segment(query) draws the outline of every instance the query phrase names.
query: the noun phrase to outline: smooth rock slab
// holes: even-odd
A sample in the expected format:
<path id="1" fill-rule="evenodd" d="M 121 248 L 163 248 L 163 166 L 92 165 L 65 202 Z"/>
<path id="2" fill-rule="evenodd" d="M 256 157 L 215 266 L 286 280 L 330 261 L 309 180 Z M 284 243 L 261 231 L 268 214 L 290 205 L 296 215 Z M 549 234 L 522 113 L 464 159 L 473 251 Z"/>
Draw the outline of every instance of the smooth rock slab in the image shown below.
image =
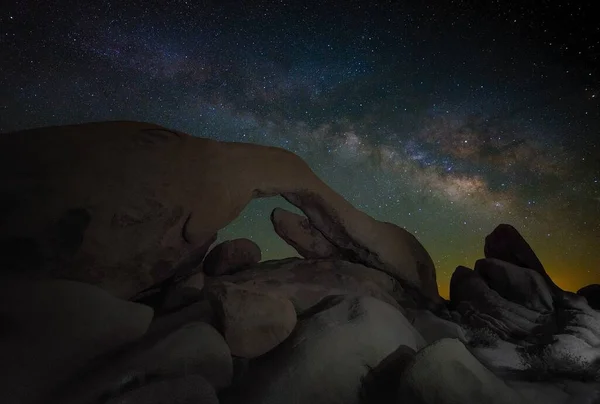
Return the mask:
<path id="1" fill-rule="evenodd" d="M 143 384 L 147 378 L 164 377 L 174 377 L 195 374 L 202 376 L 217 392 L 230 384 L 233 371 L 230 351 L 222 336 L 210 325 L 202 323 L 190 323 L 165 336 L 152 335 L 139 343 L 119 352 L 103 357 L 101 361 L 92 364 L 82 372 L 81 377 L 75 378 L 60 391 L 54 401 L 63 404 L 94 404 L 103 397 L 112 397 L 119 394 L 130 384 Z"/>
<path id="2" fill-rule="evenodd" d="M 300 320 L 293 334 L 275 349 L 252 363 L 243 384 L 221 400 L 222 404 L 236 403 L 243 399 L 245 403 L 278 404 L 308 404 L 323 403 L 358 404 L 361 380 L 366 374 L 369 367 L 373 368 L 403 344 L 416 351 L 426 343 L 404 316 L 392 306 L 372 297 L 362 297 L 346 298 L 337 296 L 326 299 L 318 305 L 323 309 Z"/>
<path id="3" fill-rule="evenodd" d="M 8 279 L 4 276 L 0 281 L 0 317 L 2 321 L 0 336 L 0 354 L 2 370 L 0 380 L 0 401 L 4 404 L 24 404 L 29 403 L 46 394 L 51 389 L 68 378 L 90 359 L 143 337 L 152 319 L 153 310 L 147 306 L 118 299 L 98 287 L 73 281 L 59 280 L 36 281 Z"/>
<path id="4" fill-rule="evenodd" d="M 399 395 L 402 399 L 397 402 L 415 402 L 421 404 L 446 404 L 469 403 L 504 404 L 527 404 L 526 400 L 502 380 L 497 377 L 474 358 L 460 341 L 456 339 L 443 339 L 432 344 L 417 353 L 413 360 L 407 367 L 399 379 Z"/>
<path id="5" fill-rule="evenodd" d="M 271 294 L 262 293 L 252 289 L 226 282 L 210 290 L 210 298 L 217 314 L 224 337 L 231 350 L 232 355 L 245 358 L 255 358 L 269 351 L 278 345 L 288 337 L 296 325 L 296 314 L 293 304 L 287 299 Z"/>

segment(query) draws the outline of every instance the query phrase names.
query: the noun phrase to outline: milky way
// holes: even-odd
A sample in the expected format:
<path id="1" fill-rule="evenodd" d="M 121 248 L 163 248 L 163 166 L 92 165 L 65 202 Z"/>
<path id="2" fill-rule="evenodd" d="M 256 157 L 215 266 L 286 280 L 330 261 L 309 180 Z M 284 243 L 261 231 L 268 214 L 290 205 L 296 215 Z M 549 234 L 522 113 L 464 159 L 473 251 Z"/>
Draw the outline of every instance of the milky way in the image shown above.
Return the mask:
<path id="1" fill-rule="evenodd" d="M 511 223 L 528 239 L 558 284 L 572 290 L 600 280 L 600 177 L 599 28 L 585 17 L 593 14 L 589 5 L 526 8 L 518 3 L 475 8 L 460 1 L 412 5 L 364 3 L 242 2 L 137 2 L 69 3 L 58 1 L 43 6 L 32 2 L 16 2 L 1 14 L 2 55 L 0 130 L 5 132 L 32 127 L 104 120 L 139 120 L 157 123 L 198 136 L 279 146 L 302 156 L 318 175 L 353 204 L 377 219 L 398 224 L 415 234 L 435 259 L 441 292 L 446 295 L 449 278 L 457 265 L 470 266 L 483 255 L 483 238 L 499 223 Z M 221 233 L 219 238 L 248 237 L 260 244 L 265 260 L 295 255 L 295 251 L 277 238 L 269 222 L 270 209 L 290 206 L 280 198 L 253 201 L 239 218 Z"/>

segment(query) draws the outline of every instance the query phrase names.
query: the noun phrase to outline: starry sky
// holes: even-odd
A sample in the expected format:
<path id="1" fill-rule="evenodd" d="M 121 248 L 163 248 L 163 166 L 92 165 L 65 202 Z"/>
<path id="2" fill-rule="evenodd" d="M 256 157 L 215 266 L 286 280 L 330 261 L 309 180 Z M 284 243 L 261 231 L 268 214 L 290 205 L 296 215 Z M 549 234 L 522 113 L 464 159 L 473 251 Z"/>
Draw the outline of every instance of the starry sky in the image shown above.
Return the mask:
<path id="1" fill-rule="evenodd" d="M 273 145 L 291 150 L 304 158 L 322 179 L 357 207 L 376 218 L 402 226 L 417 236 L 435 260 L 441 294 L 447 296 L 450 276 L 457 265 L 472 266 L 483 254 L 484 237 L 499 223 L 511 223 L 527 238 L 556 283 L 570 291 L 600 280 L 600 28 L 594 16 L 592 1 L 407 1 L 403 2 L 257 1 L 51 1 L 9 1 L 0 12 L 0 132 L 43 126 L 105 120 L 138 120 L 156 123 L 201 137 Z M 265 260 L 295 255 L 295 251 L 275 235 L 268 216 L 275 206 L 290 207 L 282 198 L 255 200 L 220 235 L 220 239 L 247 237 L 259 243 Z"/>

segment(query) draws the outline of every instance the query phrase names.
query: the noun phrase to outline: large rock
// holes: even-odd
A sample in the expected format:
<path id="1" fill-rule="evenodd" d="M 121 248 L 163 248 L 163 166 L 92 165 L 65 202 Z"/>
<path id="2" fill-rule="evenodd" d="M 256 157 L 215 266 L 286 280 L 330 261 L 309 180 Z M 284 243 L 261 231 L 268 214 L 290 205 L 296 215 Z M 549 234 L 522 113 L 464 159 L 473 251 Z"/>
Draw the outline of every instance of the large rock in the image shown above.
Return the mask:
<path id="1" fill-rule="evenodd" d="M 403 372 L 413 359 L 415 355 L 415 350 L 402 344 L 392 353 L 385 358 L 375 367 L 371 369 L 363 379 L 360 394 L 361 404 L 371 403 L 375 404 L 380 403 L 395 403 L 400 402 L 398 395 L 398 383 Z"/>
<path id="2" fill-rule="evenodd" d="M 247 266 L 258 263 L 261 259 L 261 251 L 258 245 L 249 239 L 242 238 L 222 242 L 213 248 L 207 255 L 203 263 L 203 270 L 205 274 L 212 276 L 218 276 L 233 273 Z"/>
<path id="3" fill-rule="evenodd" d="M 486 258 L 494 258 L 511 263 L 520 267 L 528 268 L 539 273 L 548 284 L 554 294 L 562 290 L 554 283 L 545 270 L 539 259 L 531 247 L 518 231 L 513 226 L 506 224 L 500 224 L 485 238 L 484 253 Z"/>
<path id="4" fill-rule="evenodd" d="M 252 362 L 242 385 L 221 400 L 222 404 L 235 403 L 242 399 L 247 403 L 276 404 L 280 403 L 299 404 L 330 403 L 358 404 L 361 382 L 369 367 L 373 368 L 402 344 L 416 351 L 425 345 L 425 341 L 398 310 L 386 303 L 371 297 L 349 298 L 331 297 L 319 304 L 319 310 L 300 320 L 292 336 L 266 355 Z"/>
<path id="5" fill-rule="evenodd" d="M 246 286 L 258 291 L 278 295 L 292 301 L 297 312 L 301 313 L 328 295 L 338 294 L 366 295 L 375 297 L 393 305 L 398 306 L 397 300 L 402 300 L 402 290 L 397 281 L 393 278 L 380 271 L 357 264 L 345 261 L 327 260 L 305 260 L 297 258 L 288 259 L 263 262 L 251 268 L 230 276 L 224 276 L 207 280 L 207 288 L 217 287 L 224 282 L 231 282 L 242 286 Z"/>
<path id="6" fill-rule="evenodd" d="M 60 280 L 38 281 L 8 279 L 4 276 L 0 281 L 0 317 L 2 321 L 0 336 L 0 353 L 2 372 L 0 379 L 0 402 L 7 404 L 25 404 L 34 402 L 58 384 L 66 380 L 89 360 L 139 338 L 145 333 L 152 319 L 153 311 L 144 305 L 123 301 L 94 286 L 72 281 Z"/>
<path id="7" fill-rule="evenodd" d="M 200 375 L 189 375 L 184 377 L 156 381 L 126 392 L 103 403 L 106 404 L 163 404 L 167 403 L 172 404 L 220 404 L 214 388 Z"/>
<path id="8" fill-rule="evenodd" d="M 215 308 L 224 337 L 230 348 L 232 355 L 245 358 L 255 358 L 269 351 L 278 345 L 290 335 L 296 324 L 296 314 L 293 304 L 287 299 L 271 294 L 261 293 L 255 290 L 226 282 L 210 290 L 211 300 Z"/>
<path id="9" fill-rule="evenodd" d="M 474 358 L 460 341 L 456 339 L 442 339 L 419 351 L 398 380 L 401 400 L 396 402 L 415 402 L 421 404 L 485 403 L 490 404 L 525 404 L 527 401 L 513 389 L 508 386 Z"/>
<path id="10" fill-rule="evenodd" d="M 497 292 L 489 287 L 483 278 L 478 273 L 460 265 L 452 275 L 450 286 L 450 300 L 460 313 L 462 322 L 476 328 L 489 328 L 506 340 L 521 339 L 533 334 L 537 330 L 549 321 L 548 315 L 527 308 L 504 298 Z"/>
<path id="11" fill-rule="evenodd" d="M 272 211 L 270 218 L 275 231 L 283 240 L 295 249 L 303 257 L 309 259 L 329 258 L 336 259 L 344 259 L 343 255 L 337 247 L 328 240 L 323 235 L 320 231 L 311 225 L 309 219 L 301 215 L 293 213 L 281 208 L 277 208 Z"/>
<path id="12" fill-rule="evenodd" d="M 166 335 L 152 335 L 127 349 L 103 357 L 92 363 L 68 383 L 62 386 L 51 398 L 51 402 L 59 402 L 63 404 L 88 404 L 96 403 L 104 397 L 113 397 L 124 393 L 133 385 L 143 385 L 147 379 L 181 377 L 194 374 L 200 375 L 217 391 L 227 387 L 231 381 L 233 371 L 231 353 L 222 336 L 210 325 L 198 322 L 187 324 L 181 328 Z"/>
<path id="13" fill-rule="evenodd" d="M 577 292 L 578 295 L 585 297 L 590 307 L 596 310 L 600 310 L 600 284 L 592 284 L 579 289 Z"/>
<path id="14" fill-rule="evenodd" d="M 552 293 L 547 284 L 539 273 L 529 269 L 520 267 L 502 260 L 487 258 L 489 259 L 481 259 L 476 262 L 474 270 L 485 280 L 489 287 L 496 291 L 499 295 L 508 300 L 533 310 L 543 313 L 550 312 L 554 310 Z"/>
<path id="15" fill-rule="evenodd" d="M 467 340 L 465 332 L 458 324 L 438 317 L 428 310 L 415 310 L 411 312 L 411 323 L 415 328 L 424 338 L 427 342 L 429 344 L 441 339 L 448 338 L 456 338 L 465 343 Z"/>
<path id="16" fill-rule="evenodd" d="M 7 269 L 20 271 L 33 268 L 54 277 L 65 277 L 99 285 L 118 296 L 129 297 L 177 273 L 185 272 L 197 267 L 212 236 L 239 215 L 252 198 L 281 195 L 304 212 L 312 225 L 345 254 L 357 262 L 382 270 L 431 299 L 439 300 L 433 260 L 413 235 L 396 225 L 378 221 L 358 210 L 318 178 L 300 157 L 284 149 L 241 143 L 228 143 L 194 137 L 148 123 L 126 122 L 106 122 L 28 130 L 0 135 L 0 181 L 3 185 L 0 215 L 0 249 Z"/>

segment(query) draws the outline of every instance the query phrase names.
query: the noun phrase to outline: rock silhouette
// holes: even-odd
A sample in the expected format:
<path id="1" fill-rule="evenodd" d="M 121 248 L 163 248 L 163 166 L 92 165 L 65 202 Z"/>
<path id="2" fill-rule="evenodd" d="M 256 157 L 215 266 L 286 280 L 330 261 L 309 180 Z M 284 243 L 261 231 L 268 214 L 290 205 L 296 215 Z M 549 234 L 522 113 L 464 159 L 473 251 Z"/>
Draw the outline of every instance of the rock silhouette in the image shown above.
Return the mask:
<path id="1" fill-rule="evenodd" d="M 5 186 L 0 195 L 0 252 L 4 258 L 0 281 L 0 349 L 2 370 L 0 402 L 8 404 L 191 403 L 343 404 L 390 403 L 546 403 L 567 404 L 600 402 L 600 317 L 597 285 L 591 285 L 574 294 L 557 288 L 527 241 L 509 224 L 499 224 L 483 241 L 483 256 L 471 267 L 457 266 L 450 283 L 450 302 L 439 298 L 433 261 L 416 238 L 398 226 L 376 220 L 355 208 L 322 182 L 298 156 L 278 148 L 205 140 L 148 123 L 107 122 L 29 130 L 0 136 L 0 179 Z M 303 256 L 261 262 L 260 247 L 247 239 L 227 240 L 210 249 L 219 230 L 232 221 L 252 198 L 281 195 L 300 209 L 306 216 L 276 208 L 270 217 L 275 232 Z"/>

